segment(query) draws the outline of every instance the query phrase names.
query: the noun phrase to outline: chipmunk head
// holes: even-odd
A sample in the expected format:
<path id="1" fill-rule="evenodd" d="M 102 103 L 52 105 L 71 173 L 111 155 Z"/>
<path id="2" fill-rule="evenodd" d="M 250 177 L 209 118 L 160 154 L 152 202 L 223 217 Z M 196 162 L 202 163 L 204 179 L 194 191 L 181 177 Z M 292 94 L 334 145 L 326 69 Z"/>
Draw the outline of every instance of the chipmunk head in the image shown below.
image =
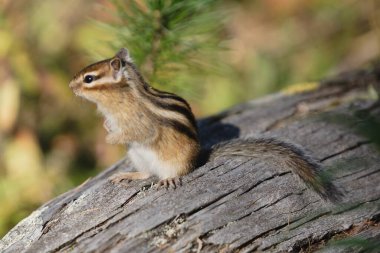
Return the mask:
<path id="1" fill-rule="evenodd" d="M 141 81 L 141 76 L 136 78 L 135 68 L 132 62 L 132 60 L 127 49 L 123 48 L 112 58 L 97 62 L 86 67 L 73 77 L 69 85 L 76 95 L 83 97 L 91 101 L 98 103 L 100 98 L 105 95 L 104 91 L 107 90 L 109 91 L 114 90 L 118 91 L 123 90 L 128 90 L 131 83 L 137 80 Z"/>

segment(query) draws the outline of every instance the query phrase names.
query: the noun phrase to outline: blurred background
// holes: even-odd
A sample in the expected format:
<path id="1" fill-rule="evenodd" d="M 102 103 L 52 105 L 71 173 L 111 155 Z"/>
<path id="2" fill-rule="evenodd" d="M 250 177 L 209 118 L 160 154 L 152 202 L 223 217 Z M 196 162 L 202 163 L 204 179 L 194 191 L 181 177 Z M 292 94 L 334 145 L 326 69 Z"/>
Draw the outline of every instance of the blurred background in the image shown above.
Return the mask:
<path id="1" fill-rule="evenodd" d="M 0 238 L 18 222 L 47 200 L 76 186 L 118 160 L 126 154 L 124 148 L 105 144 L 105 131 L 102 126 L 103 121 L 96 112 L 95 106 L 74 96 L 68 86 L 71 77 L 85 66 L 96 61 L 113 56 L 119 47 L 127 47 L 144 75 L 153 86 L 177 93 L 189 100 L 197 117 L 203 117 L 241 102 L 281 90 L 291 85 L 306 86 L 320 79 L 345 71 L 366 66 L 378 60 L 380 53 L 380 5 L 378 0 L 343 0 L 339 1 L 323 0 L 218 0 L 134 0 L 127 1 L 81 0 L 51 1 L 37 0 L 0 0 Z"/>

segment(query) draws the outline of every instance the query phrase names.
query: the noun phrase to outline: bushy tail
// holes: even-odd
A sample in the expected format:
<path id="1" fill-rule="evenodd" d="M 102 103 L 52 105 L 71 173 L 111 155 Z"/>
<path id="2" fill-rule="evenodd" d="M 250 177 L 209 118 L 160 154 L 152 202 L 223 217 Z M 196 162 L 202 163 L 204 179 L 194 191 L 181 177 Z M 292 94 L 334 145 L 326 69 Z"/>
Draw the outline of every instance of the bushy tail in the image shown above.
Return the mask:
<path id="1" fill-rule="evenodd" d="M 274 158 L 270 160 L 277 164 L 282 165 L 291 169 L 304 181 L 309 185 L 321 196 L 334 202 L 339 201 L 342 195 L 330 180 L 329 176 L 321 170 L 321 164 L 307 154 L 300 148 L 293 144 L 270 138 L 261 138 L 255 139 L 237 139 L 221 143 L 214 146 L 210 155 L 210 159 L 220 156 L 237 156 Z"/>

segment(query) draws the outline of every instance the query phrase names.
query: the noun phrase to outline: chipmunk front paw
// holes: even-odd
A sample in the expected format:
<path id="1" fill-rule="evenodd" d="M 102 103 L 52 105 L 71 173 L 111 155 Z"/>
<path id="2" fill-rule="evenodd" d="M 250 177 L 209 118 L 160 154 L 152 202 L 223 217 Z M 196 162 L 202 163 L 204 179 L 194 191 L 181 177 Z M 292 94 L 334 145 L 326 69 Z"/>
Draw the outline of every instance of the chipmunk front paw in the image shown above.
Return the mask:
<path id="1" fill-rule="evenodd" d="M 120 183 L 121 181 L 125 180 L 128 182 L 135 180 L 142 180 L 146 179 L 150 177 L 150 174 L 145 172 L 120 172 L 115 174 L 114 174 L 108 178 L 109 181 L 114 184 Z"/>

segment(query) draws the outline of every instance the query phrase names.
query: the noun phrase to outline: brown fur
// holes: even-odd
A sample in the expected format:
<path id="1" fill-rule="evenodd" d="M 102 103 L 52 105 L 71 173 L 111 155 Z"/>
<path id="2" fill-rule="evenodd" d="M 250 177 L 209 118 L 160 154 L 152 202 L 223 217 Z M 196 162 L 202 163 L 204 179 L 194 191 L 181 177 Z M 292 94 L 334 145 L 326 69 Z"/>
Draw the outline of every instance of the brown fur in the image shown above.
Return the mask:
<path id="1" fill-rule="evenodd" d="M 114 144 L 125 144 L 133 148 L 140 149 L 135 155 L 139 158 L 141 150 L 147 150 L 147 157 L 159 161 L 158 166 L 174 178 L 187 174 L 195 168 L 200 154 L 200 147 L 196 122 L 189 105 L 184 99 L 174 94 L 157 90 L 148 85 L 130 60 L 127 50 L 123 49 L 112 58 L 90 65 L 77 74 L 70 83 L 70 86 L 76 94 L 96 103 L 106 119 L 107 141 Z M 234 140 L 215 146 L 211 154 L 211 159 L 220 155 L 234 155 L 254 157 L 270 157 L 276 163 L 290 168 L 317 191 L 322 197 L 333 199 L 338 196 L 338 192 L 333 185 L 322 178 L 319 163 L 306 154 L 299 148 L 294 145 L 274 139 L 248 139 L 246 140 Z M 119 181 L 123 179 L 135 179 L 139 177 L 146 177 L 147 172 L 123 173 L 114 177 L 114 181 Z M 169 179 L 165 176 L 161 176 L 164 181 L 161 185 L 170 185 L 175 184 L 173 179 Z M 94 75 L 95 80 L 89 84 L 84 81 L 85 75 Z M 160 171 L 155 171 L 156 175 L 160 175 Z M 142 159 L 143 163 L 150 162 Z"/>
<path id="2" fill-rule="evenodd" d="M 113 119 L 117 124 L 121 131 L 110 131 L 107 136 L 107 142 L 115 144 L 124 144 L 139 143 L 147 146 L 156 152 L 160 160 L 170 165 L 171 169 L 175 170 L 175 176 L 181 176 L 187 174 L 195 167 L 200 148 L 197 134 L 197 130 L 194 117 L 188 104 L 185 100 L 173 94 L 165 92 L 161 92 L 149 86 L 143 79 L 131 62 L 126 62 L 125 67 L 125 76 L 118 80 L 115 77 L 115 71 L 110 64 L 112 60 L 118 59 L 118 54 L 113 58 L 90 65 L 77 74 L 70 83 L 70 86 L 76 94 L 96 103 L 99 109 L 105 116 Z M 100 77 L 95 80 L 93 86 L 88 87 L 84 81 L 84 77 L 90 73 L 94 73 Z M 108 82 L 102 82 L 102 80 L 108 80 Z M 119 59 L 122 61 L 126 59 Z"/>

